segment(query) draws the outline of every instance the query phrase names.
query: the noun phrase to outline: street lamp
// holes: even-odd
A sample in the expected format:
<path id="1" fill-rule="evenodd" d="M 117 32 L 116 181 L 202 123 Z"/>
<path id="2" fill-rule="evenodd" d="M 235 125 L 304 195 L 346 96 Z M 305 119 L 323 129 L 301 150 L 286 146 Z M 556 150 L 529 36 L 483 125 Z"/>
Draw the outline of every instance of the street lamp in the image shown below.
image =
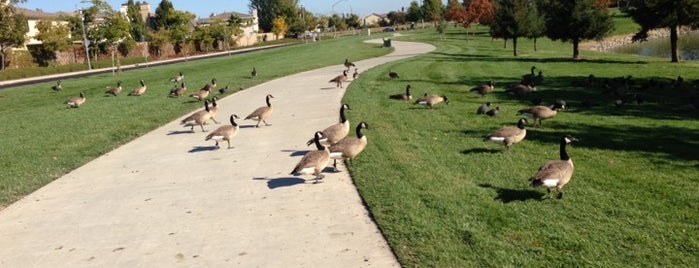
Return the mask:
<path id="1" fill-rule="evenodd" d="M 81 18 L 80 23 L 81 21 L 82 34 L 83 40 L 83 44 L 85 49 L 86 57 L 88 65 L 88 69 L 90 70 L 92 69 L 90 60 L 89 51 L 89 41 L 88 41 L 86 36 L 84 22 L 85 19 L 82 8 L 80 11 Z"/>

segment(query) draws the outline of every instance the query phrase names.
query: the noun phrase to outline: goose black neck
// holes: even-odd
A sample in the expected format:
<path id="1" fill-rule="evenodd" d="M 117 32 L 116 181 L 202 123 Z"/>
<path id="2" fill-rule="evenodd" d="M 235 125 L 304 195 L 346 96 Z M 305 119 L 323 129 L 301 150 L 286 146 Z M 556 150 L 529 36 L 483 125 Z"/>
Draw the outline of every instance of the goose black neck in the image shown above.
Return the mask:
<path id="1" fill-rule="evenodd" d="M 562 138 L 560 144 L 560 159 L 566 161 L 570 159 L 569 155 L 567 154 L 566 147 L 567 143 L 565 139 L 566 138 Z"/>
<path id="2" fill-rule="evenodd" d="M 525 129 L 525 121 L 523 120 L 519 120 L 517 126 L 520 129 Z"/>
<path id="3" fill-rule="evenodd" d="M 235 127 L 239 125 L 235 122 L 234 117 L 235 116 L 231 116 L 230 119 L 230 121 L 231 125 Z"/>
<path id="4" fill-rule="evenodd" d="M 320 136 L 317 134 L 316 133 L 314 140 L 314 142 L 316 146 L 317 150 L 325 150 L 325 146 L 322 144 L 321 144 L 320 140 Z"/>
<path id="5" fill-rule="evenodd" d="M 359 124 L 356 128 L 356 134 L 357 138 L 362 138 L 363 136 L 362 131 L 361 133 L 362 125 L 363 124 Z"/>
<path id="6" fill-rule="evenodd" d="M 271 107 L 270 98 L 269 94 L 266 98 L 266 103 L 268 107 Z"/>
<path id="7" fill-rule="evenodd" d="M 347 120 L 345 113 L 345 105 L 343 105 L 340 110 L 340 113 L 341 123 L 345 123 Z"/>
<path id="8" fill-rule="evenodd" d="M 410 95 L 410 86 L 407 86 L 406 89 L 406 95 Z"/>

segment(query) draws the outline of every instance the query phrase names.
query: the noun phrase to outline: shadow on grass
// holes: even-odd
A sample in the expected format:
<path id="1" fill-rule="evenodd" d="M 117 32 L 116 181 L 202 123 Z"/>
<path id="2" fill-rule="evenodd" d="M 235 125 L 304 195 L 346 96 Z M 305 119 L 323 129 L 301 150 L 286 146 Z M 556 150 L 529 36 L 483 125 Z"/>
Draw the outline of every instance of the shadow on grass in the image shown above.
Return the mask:
<path id="1" fill-rule="evenodd" d="M 649 62 L 641 61 L 624 61 L 618 60 L 596 59 L 587 59 L 577 60 L 570 57 L 533 58 L 519 57 L 520 58 L 504 57 L 497 55 L 474 54 L 456 53 L 433 52 L 429 55 L 434 55 L 433 60 L 436 61 L 462 61 L 471 60 L 499 62 L 522 62 L 545 63 L 578 62 L 596 63 L 615 64 L 646 64 Z"/>
<path id="2" fill-rule="evenodd" d="M 461 151 L 462 154 L 483 154 L 488 153 L 493 154 L 498 153 L 502 153 L 503 150 L 501 149 L 480 148 L 479 148 L 473 148 L 469 149 Z"/>
<path id="3" fill-rule="evenodd" d="M 286 187 L 293 186 L 299 184 L 305 184 L 306 180 L 301 178 L 295 177 L 288 177 L 270 178 L 256 177 L 252 179 L 254 180 L 267 181 L 267 187 L 270 189 L 274 189 L 282 187 Z"/>
<path id="4" fill-rule="evenodd" d="M 192 153 L 208 151 L 212 151 L 217 150 L 220 148 L 216 146 L 196 146 L 194 147 L 187 152 Z"/>
<path id="5" fill-rule="evenodd" d="M 493 200 L 499 200 L 504 203 L 509 203 L 515 201 L 519 201 L 524 202 L 530 200 L 534 200 L 539 201 L 543 200 L 544 194 L 538 191 L 533 190 L 511 189 L 497 187 L 490 184 L 485 183 L 477 185 L 480 187 L 495 189 L 497 195 Z"/>

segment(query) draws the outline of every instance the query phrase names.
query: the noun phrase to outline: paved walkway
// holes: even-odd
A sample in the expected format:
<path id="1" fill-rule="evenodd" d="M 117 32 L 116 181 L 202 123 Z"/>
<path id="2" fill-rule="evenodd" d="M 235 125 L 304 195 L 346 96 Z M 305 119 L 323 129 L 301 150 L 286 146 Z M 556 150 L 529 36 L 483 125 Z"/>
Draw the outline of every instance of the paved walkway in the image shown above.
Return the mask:
<path id="1" fill-rule="evenodd" d="M 327 174 L 323 183 L 311 184 L 312 176 L 296 177 L 287 175 L 308 148 L 305 144 L 314 131 L 336 122 L 344 90 L 332 88 L 328 80 L 341 72 L 343 65 L 337 65 L 280 78 L 233 94 L 219 101 L 220 111 L 216 119 L 224 125 L 231 113 L 244 117 L 257 107 L 264 105 L 264 96 L 269 93 L 277 97 L 271 100 L 275 111 L 269 121 L 273 126 L 254 128 L 254 121 L 238 121 L 243 127 L 232 143 L 234 149 L 215 149 L 212 141 L 204 141 L 205 134 L 198 129 L 193 134 L 175 120 L 65 175 L 0 212 L 0 267 L 392 267 L 400 266 L 362 202 L 345 167 L 341 167 L 344 172 Z M 395 52 L 386 56 L 355 62 L 360 70 L 434 50 L 432 45 L 394 41 Z M 348 115 L 353 126 L 358 123 L 349 110 Z M 205 127 L 209 132 L 220 125 L 210 124 Z M 366 131 L 370 145 L 372 132 Z M 339 63 L 345 56 L 338 56 Z"/>

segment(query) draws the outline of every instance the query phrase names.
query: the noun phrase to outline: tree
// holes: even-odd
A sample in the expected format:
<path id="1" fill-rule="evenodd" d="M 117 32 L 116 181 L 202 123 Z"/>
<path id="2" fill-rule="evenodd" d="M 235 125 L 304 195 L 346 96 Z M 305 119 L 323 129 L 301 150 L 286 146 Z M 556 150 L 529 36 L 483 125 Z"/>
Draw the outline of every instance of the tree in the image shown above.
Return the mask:
<path id="1" fill-rule="evenodd" d="M 507 40 L 511 39 L 513 42 L 513 55 L 518 57 L 517 40 L 520 37 L 528 37 L 535 38 L 542 35 L 544 27 L 544 22 L 538 11 L 536 4 L 532 1 L 526 0 L 498 0 L 494 18 L 490 24 L 490 32 L 491 36 Z"/>
<path id="2" fill-rule="evenodd" d="M 596 39 L 601 39 L 613 30 L 613 22 L 611 16 L 606 12 L 606 8 L 595 7 L 595 0 L 543 0 L 543 9 L 547 16 L 547 36 L 553 40 L 559 40 L 573 43 L 573 59 L 579 59 L 579 43 L 583 40 Z"/>
<path id="3" fill-rule="evenodd" d="M 276 35 L 277 39 L 285 34 L 287 30 L 287 26 L 286 21 L 284 17 L 278 17 L 273 20 L 273 23 L 272 32 Z"/>
<path id="4" fill-rule="evenodd" d="M 140 13 L 140 9 L 139 5 L 132 0 L 128 0 L 127 5 L 127 17 L 129 21 L 131 30 L 130 31 L 133 39 L 145 39 L 146 31 L 146 26 L 143 18 Z"/>
<path id="5" fill-rule="evenodd" d="M 208 26 L 196 26 L 192 34 L 192 40 L 194 41 L 196 50 L 208 53 L 210 45 L 214 43 L 215 39 L 211 33 L 211 28 Z"/>
<path id="6" fill-rule="evenodd" d="M 162 0 L 159 4 L 155 11 L 155 18 L 153 22 L 153 27 L 156 31 L 162 28 L 169 30 L 172 23 L 172 19 L 175 10 L 173 5 L 171 1 L 167 0 Z"/>
<path id="7" fill-rule="evenodd" d="M 355 29 L 360 27 L 359 16 L 355 14 L 348 14 L 350 15 L 345 18 L 345 23 L 346 23 L 348 27 L 355 28 Z"/>
<path id="8" fill-rule="evenodd" d="M 441 0 L 423 0 L 422 10 L 425 15 L 424 17 L 429 18 L 431 21 L 436 22 L 442 16 L 443 10 L 442 4 Z"/>
<path id="9" fill-rule="evenodd" d="M 149 37 L 149 50 L 151 54 L 155 54 L 157 57 L 161 57 L 161 49 L 160 51 L 161 46 L 165 44 L 170 42 L 170 32 L 166 29 L 161 29 L 157 31 L 151 31 L 148 33 Z"/>
<path id="10" fill-rule="evenodd" d="M 466 18 L 465 17 L 465 9 L 463 5 L 457 0 L 449 0 L 444 14 L 444 19 L 447 21 L 455 22 L 455 24 L 459 24 L 465 22 Z"/>
<path id="11" fill-rule="evenodd" d="M 401 24 L 405 24 L 406 20 L 406 13 L 402 12 L 401 12 L 392 11 L 387 14 L 387 18 L 389 19 L 391 24 L 394 25 Z"/>
<path id="12" fill-rule="evenodd" d="M 465 24 L 466 27 L 470 27 L 470 23 L 490 23 L 493 19 L 494 9 L 491 0 L 470 0 L 466 6 L 465 4 L 466 19 Z"/>
<path id="13" fill-rule="evenodd" d="M 175 51 L 179 53 L 182 47 L 189 39 L 191 35 L 191 30 L 189 24 L 190 21 L 194 20 L 195 15 L 191 13 L 183 11 L 175 10 L 170 17 L 170 21 L 167 28 L 170 32 L 170 40 L 175 41 Z"/>
<path id="14" fill-rule="evenodd" d="M 417 1 L 412 1 L 408 9 L 406 16 L 406 20 L 409 21 L 413 22 L 417 22 L 424 18 L 423 15 L 422 10 Z"/>
<path id="15" fill-rule="evenodd" d="M 339 30 L 341 31 L 346 30 L 348 26 L 347 25 L 345 20 L 337 14 L 333 14 L 329 21 L 329 27 L 332 27 L 335 31 Z"/>
<path id="16" fill-rule="evenodd" d="M 25 36 L 28 31 L 28 27 L 26 18 L 22 13 L 17 13 L 12 4 L 18 1 L 14 1 L 0 0 L 0 71 L 5 69 L 5 66 L 7 55 L 10 49 L 14 47 L 18 47 L 24 45 L 25 40 Z"/>
<path id="17" fill-rule="evenodd" d="M 646 1 L 632 0 L 628 11 L 629 15 L 641 26 L 640 32 L 636 33 L 633 39 L 636 41 L 641 40 L 647 40 L 649 30 L 661 28 L 669 28 L 670 32 L 671 54 L 671 62 L 680 62 L 680 57 L 678 43 L 678 28 L 681 26 L 699 26 L 699 0 L 664 0 Z"/>
<path id="18" fill-rule="evenodd" d="M 299 20 L 297 12 L 298 0 L 250 0 L 249 8 L 258 10 L 259 27 L 265 32 L 269 32 L 272 31 L 274 20 L 280 17 L 284 17 L 286 21 L 286 25 L 292 25 Z"/>
<path id="19" fill-rule="evenodd" d="M 50 54 L 52 59 L 56 61 L 55 51 L 61 51 L 65 49 L 70 46 L 71 40 L 67 38 L 70 33 L 70 29 L 68 25 L 53 21 L 49 20 L 40 20 L 36 26 L 39 33 L 34 37 L 38 40 L 42 42 L 42 47 L 46 54 Z"/>

